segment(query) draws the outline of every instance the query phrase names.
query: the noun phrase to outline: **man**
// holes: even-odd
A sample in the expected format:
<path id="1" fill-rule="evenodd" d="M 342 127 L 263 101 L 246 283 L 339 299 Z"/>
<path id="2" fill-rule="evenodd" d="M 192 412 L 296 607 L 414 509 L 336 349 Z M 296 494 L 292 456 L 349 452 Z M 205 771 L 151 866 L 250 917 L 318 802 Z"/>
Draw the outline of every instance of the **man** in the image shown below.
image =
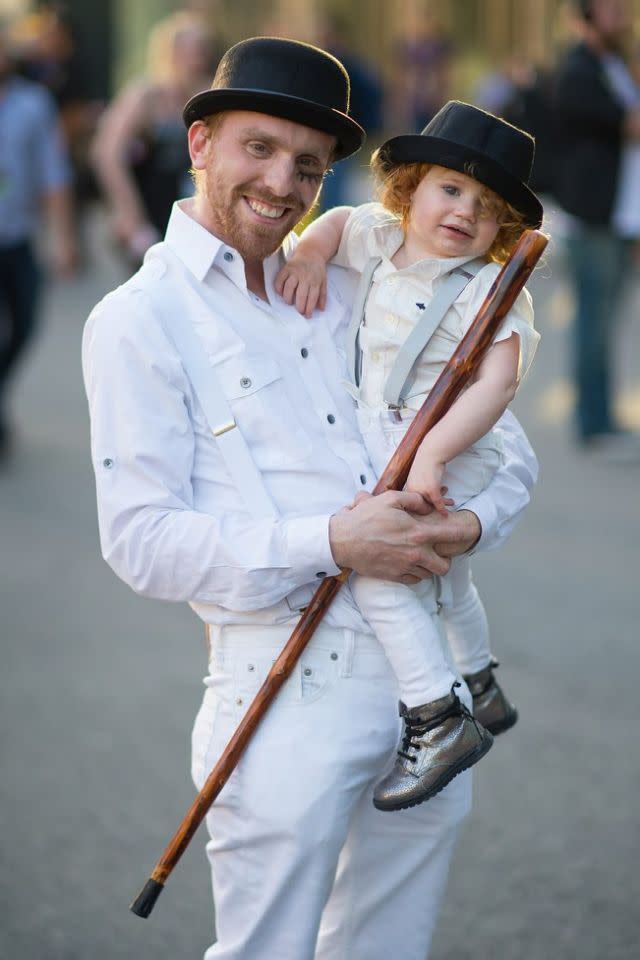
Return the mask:
<path id="1" fill-rule="evenodd" d="M 47 91 L 39 85 L 23 79 L 16 74 L 5 37 L 0 29 L 0 461 L 8 454 L 10 442 L 7 403 L 9 381 L 17 362 L 34 334 L 39 286 L 39 271 L 34 252 L 34 240 L 40 225 L 40 207 L 44 206 L 51 234 L 53 269 L 62 276 L 70 274 L 75 262 L 75 245 L 73 237 L 71 209 L 70 172 L 54 103 Z"/>
<path id="2" fill-rule="evenodd" d="M 293 240 L 289 231 L 314 203 L 328 165 L 358 149 L 365 134 L 348 116 L 348 77 L 338 61 L 322 51 L 294 41 L 258 38 L 238 44 L 224 55 L 210 90 L 195 96 L 184 109 L 198 192 L 174 208 L 165 243 L 152 250 L 139 274 L 97 306 L 88 322 L 84 344 L 84 369 L 92 417 L 92 451 L 97 480 L 102 550 L 109 564 L 138 592 L 165 599 L 188 601 L 209 627 L 211 675 L 193 733 L 193 777 L 200 788 L 278 654 L 318 580 L 343 568 L 410 584 L 446 571 L 450 554 L 501 541 L 527 499 L 536 468 L 532 453 L 513 419 L 505 430 L 506 465 L 472 509 L 438 520 L 418 495 L 402 492 L 352 500 L 375 482 L 342 381 L 347 374 L 340 343 L 348 322 L 349 277 L 337 268 L 331 273 L 326 311 L 310 322 L 276 296 L 272 283 Z M 388 815 L 373 809 L 371 787 L 392 755 L 398 737 L 397 690 L 379 645 L 343 587 L 208 816 L 217 937 L 206 958 L 317 960 L 425 959 L 459 824 L 470 808 L 470 779 L 464 774 L 418 810 Z M 184 368 L 192 348 L 182 341 L 185 327 L 197 334 L 197 357 L 206 357 L 204 390 L 196 394 Z M 232 416 L 209 424 L 200 401 L 214 379 Z"/>
<path id="3" fill-rule="evenodd" d="M 560 204 L 572 217 L 567 247 L 568 261 L 575 291 L 576 307 L 573 335 L 573 373 L 576 390 L 576 435 L 581 446 L 615 455 L 640 455 L 636 438 L 623 435 L 615 416 L 613 361 L 618 325 L 617 315 L 626 273 L 630 268 L 631 239 L 640 235 L 640 217 L 636 212 L 634 224 L 627 221 L 632 210 L 640 211 L 638 200 L 640 185 L 638 166 L 622 164 L 626 151 L 640 139 L 640 95 L 621 54 L 631 26 L 628 0 L 578 0 L 575 6 L 582 39 L 560 60 L 555 87 L 556 126 L 563 136 L 562 148 L 557 151 L 555 193 Z"/>

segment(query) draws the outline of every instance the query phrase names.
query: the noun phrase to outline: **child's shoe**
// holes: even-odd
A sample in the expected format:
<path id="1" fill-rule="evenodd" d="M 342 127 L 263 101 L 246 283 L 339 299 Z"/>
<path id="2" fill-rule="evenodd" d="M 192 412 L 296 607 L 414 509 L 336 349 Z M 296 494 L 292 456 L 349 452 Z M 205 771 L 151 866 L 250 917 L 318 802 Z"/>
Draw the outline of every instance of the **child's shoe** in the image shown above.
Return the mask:
<path id="1" fill-rule="evenodd" d="M 506 697 L 502 689 L 495 679 L 493 671 L 499 665 L 496 660 L 492 660 L 488 666 L 482 670 L 464 677 L 473 698 L 473 714 L 477 721 L 486 729 L 495 736 L 509 729 L 517 722 L 518 714 L 517 709 Z"/>
<path id="2" fill-rule="evenodd" d="M 472 716 L 466 706 L 462 704 L 453 689 L 451 693 L 427 704 L 409 709 L 400 701 L 400 714 L 404 721 L 402 744 L 392 771 L 378 783 L 374 791 L 374 806 L 380 810 L 391 811 L 411 807 L 427 800 L 444 788 L 456 775 L 476 763 L 491 747 L 494 738 Z"/>

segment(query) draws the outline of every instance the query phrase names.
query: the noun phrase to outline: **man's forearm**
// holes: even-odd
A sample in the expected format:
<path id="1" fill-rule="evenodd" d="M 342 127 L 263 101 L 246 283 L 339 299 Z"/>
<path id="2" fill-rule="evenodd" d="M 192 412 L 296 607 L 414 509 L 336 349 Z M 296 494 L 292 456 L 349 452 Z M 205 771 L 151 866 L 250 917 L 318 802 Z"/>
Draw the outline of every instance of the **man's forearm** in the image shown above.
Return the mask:
<path id="1" fill-rule="evenodd" d="M 480 533 L 476 546 L 478 550 L 492 549 L 502 544 L 512 532 L 530 500 L 530 493 L 537 479 L 538 465 L 535 455 L 518 421 L 511 412 L 507 411 L 497 425 L 502 435 L 503 451 L 503 462 L 485 490 L 465 503 L 466 510 L 475 513 L 479 521 Z"/>

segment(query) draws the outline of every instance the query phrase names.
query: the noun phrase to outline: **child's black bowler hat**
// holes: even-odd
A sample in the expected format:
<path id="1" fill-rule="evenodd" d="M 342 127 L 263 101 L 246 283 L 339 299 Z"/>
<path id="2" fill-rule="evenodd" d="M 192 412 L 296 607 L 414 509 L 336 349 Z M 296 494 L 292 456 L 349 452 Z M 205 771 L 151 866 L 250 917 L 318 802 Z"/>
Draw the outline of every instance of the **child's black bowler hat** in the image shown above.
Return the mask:
<path id="1" fill-rule="evenodd" d="M 365 133 L 361 126 L 348 115 L 350 86 L 348 74 L 340 61 L 327 52 L 306 43 L 280 38 L 258 37 L 244 40 L 230 48 L 221 59 L 210 89 L 193 96 L 184 107 L 183 116 L 187 128 L 194 122 L 214 113 L 231 110 L 255 111 L 282 118 L 334 135 L 338 140 L 334 160 L 343 159 L 358 150 L 364 141 Z"/>
<path id="2" fill-rule="evenodd" d="M 388 171 L 401 164 L 414 163 L 431 163 L 471 175 L 508 202 L 525 217 L 528 225 L 537 228 L 542 224 L 543 209 L 540 201 L 528 186 L 535 150 L 535 141 L 531 135 L 500 118 L 469 104 L 458 101 L 449 101 L 438 112 L 420 134 L 397 136 L 387 141 L 380 147 L 379 158 L 383 168 Z"/>

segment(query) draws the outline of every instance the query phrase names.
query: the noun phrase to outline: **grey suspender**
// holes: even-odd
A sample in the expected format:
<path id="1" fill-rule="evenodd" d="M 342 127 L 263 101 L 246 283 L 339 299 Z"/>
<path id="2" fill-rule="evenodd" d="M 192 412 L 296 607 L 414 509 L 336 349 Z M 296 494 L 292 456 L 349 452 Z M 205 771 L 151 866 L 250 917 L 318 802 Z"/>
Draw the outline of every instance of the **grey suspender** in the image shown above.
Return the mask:
<path id="1" fill-rule="evenodd" d="M 402 407 L 411 384 L 414 364 L 427 345 L 449 309 L 467 285 L 485 264 L 483 260 L 473 260 L 450 272 L 427 307 L 422 311 L 418 322 L 400 349 L 384 388 L 383 399 L 390 408 Z M 349 328 L 347 348 L 349 368 L 353 372 L 356 385 L 361 381 L 362 354 L 359 345 L 359 331 L 364 319 L 364 314 L 375 271 L 382 258 L 372 258 L 367 264 L 363 272 L 354 303 L 354 308 Z"/>
<path id="2" fill-rule="evenodd" d="M 361 276 L 355 296 L 352 310 L 351 319 L 347 334 L 347 358 L 349 374 L 354 377 L 354 383 L 358 386 L 360 382 L 362 363 L 362 353 L 359 347 L 359 331 L 364 319 L 366 305 L 372 284 L 375 271 L 382 261 L 380 257 L 374 257 L 367 262 Z"/>

